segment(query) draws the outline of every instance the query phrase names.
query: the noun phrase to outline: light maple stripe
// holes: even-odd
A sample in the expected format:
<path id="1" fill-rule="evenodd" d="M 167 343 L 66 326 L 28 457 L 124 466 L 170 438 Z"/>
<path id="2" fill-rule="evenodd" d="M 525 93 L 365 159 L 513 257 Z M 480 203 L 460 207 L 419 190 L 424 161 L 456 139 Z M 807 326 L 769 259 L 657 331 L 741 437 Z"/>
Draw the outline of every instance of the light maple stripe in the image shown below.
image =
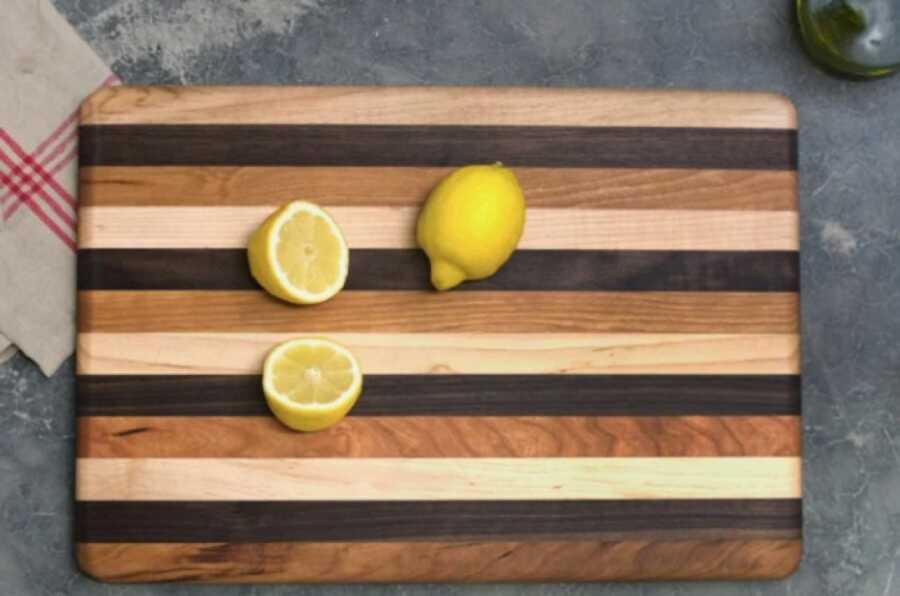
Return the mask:
<path id="1" fill-rule="evenodd" d="M 82 105 L 81 124 L 273 124 L 456 125 L 679 127 L 796 129 L 796 112 L 787 97 L 772 94 L 721 92 L 579 89 L 554 89 L 511 87 L 354 87 L 346 86 L 294 87 L 273 86 L 265 87 L 133 87 L 98 91 Z"/>
<path id="2" fill-rule="evenodd" d="M 539 373 L 594 374 L 799 374 L 799 337 L 794 334 L 570 334 L 548 333 L 495 334 L 413 333 L 329 333 L 328 337 L 348 347 L 359 358 L 364 374 L 469 374 L 486 373 L 535 374 Z M 277 343 L 297 337 L 296 333 L 112 333 L 83 332 L 78 334 L 78 374 L 258 374 L 265 356 Z"/>
<path id="3" fill-rule="evenodd" d="M 519 249 L 650 250 L 796 250 L 798 246 L 798 213 L 789 211 L 631 210 L 608 210 L 533 208 L 528 210 L 526 225 Z M 246 207 L 84 207 L 80 211 L 79 244 L 83 248 L 244 248 L 250 234 L 274 209 L 268 206 Z M 383 207 L 327 207 L 340 226 L 350 246 L 354 248 L 415 248 L 415 224 L 419 209 L 415 207 Z"/>
<path id="4" fill-rule="evenodd" d="M 267 459 L 251 458 L 155 459 L 81 458 L 77 460 L 76 496 L 77 500 L 180 500 L 203 501 L 229 500 L 248 501 L 289 500 L 482 500 L 647 499 L 788 499 L 801 497 L 800 457 L 693 457 L 689 458 L 463 458 Z"/>

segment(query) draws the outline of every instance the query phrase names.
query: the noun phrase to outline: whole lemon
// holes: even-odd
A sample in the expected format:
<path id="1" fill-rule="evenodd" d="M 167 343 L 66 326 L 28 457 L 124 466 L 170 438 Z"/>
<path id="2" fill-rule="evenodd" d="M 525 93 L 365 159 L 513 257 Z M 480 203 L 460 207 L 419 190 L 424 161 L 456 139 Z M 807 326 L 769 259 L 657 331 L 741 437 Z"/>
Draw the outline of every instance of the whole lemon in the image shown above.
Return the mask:
<path id="1" fill-rule="evenodd" d="M 521 188 L 513 172 L 500 164 L 466 166 L 453 171 L 440 182 L 430 194 L 420 213 L 417 226 L 417 242 L 430 258 L 432 284 L 439 290 L 449 290 L 465 280 L 475 280 L 491 276 L 508 260 L 520 240 L 525 225 L 525 203 Z"/>

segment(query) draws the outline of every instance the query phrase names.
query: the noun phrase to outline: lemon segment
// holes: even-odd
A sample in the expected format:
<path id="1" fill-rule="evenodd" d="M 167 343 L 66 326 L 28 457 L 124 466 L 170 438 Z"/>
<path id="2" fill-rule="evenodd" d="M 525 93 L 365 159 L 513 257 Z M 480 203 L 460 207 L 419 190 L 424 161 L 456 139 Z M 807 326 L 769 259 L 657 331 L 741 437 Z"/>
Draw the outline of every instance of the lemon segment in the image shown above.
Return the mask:
<path id="1" fill-rule="evenodd" d="M 525 203 L 522 191 L 513 172 L 500 164 L 467 166 L 454 171 L 442 180 L 430 194 L 420 213 L 417 225 L 417 242 L 430 258 L 432 285 L 439 290 L 447 290 L 466 280 L 482 279 L 493 275 L 510 257 L 522 236 L 525 223 Z"/>
<path id="2" fill-rule="evenodd" d="M 310 202 L 295 201 L 284 206 L 268 217 L 253 234 L 248 244 L 248 257 L 251 273 L 264 289 L 275 296 L 289 302 L 301 304 L 313 304 L 322 302 L 332 297 L 342 289 L 346 280 L 349 264 L 349 250 L 340 229 L 327 212 Z"/>
<path id="3" fill-rule="evenodd" d="M 356 402 L 362 389 L 362 375 L 358 362 L 346 348 L 329 340 L 316 338 L 304 338 L 287 341 L 275 347 L 265 360 L 263 371 L 263 388 L 268 406 L 278 420 L 290 428 L 300 431 L 314 431 L 326 429 L 341 420 L 350 410 Z"/>

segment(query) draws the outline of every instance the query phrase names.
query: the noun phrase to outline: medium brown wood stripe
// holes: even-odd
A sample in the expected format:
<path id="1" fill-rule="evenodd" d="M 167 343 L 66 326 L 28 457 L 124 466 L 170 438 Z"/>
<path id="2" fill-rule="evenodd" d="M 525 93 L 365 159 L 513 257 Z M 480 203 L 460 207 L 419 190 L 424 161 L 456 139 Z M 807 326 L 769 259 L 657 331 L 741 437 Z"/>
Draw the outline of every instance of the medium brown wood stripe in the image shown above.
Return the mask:
<path id="1" fill-rule="evenodd" d="M 627 578 L 635 580 L 742 579 L 785 577 L 794 571 L 802 555 L 802 542 L 797 539 L 731 539 L 711 540 L 675 540 L 657 539 L 602 541 L 403 542 L 256 543 L 252 544 L 207 543 L 77 543 L 76 550 L 80 569 L 98 580 L 115 582 L 179 581 L 204 582 L 377 582 L 600 581 Z"/>
<path id="2" fill-rule="evenodd" d="M 701 416 L 643 417 L 437 416 L 351 417 L 323 432 L 299 436 L 269 416 L 251 417 L 206 416 L 202 417 L 79 417 L 77 424 L 77 457 L 112 458 L 180 458 L 189 457 L 254 458 L 284 457 L 297 458 L 343 457 L 351 458 L 410 457 L 695 457 L 796 456 L 800 454 L 800 419 L 794 416 Z"/>
<path id="3" fill-rule="evenodd" d="M 633 457 L 577 458 L 244 458 L 77 458 L 76 499 L 83 501 L 328 501 L 431 500 L 454 501 L 487 499 L 501 501 L 529 500 L 610 499 L 795 499 L 801 496 L 801 462 L 799 457 Z"/>
<path id="4" fill-rule="evenodd" d="M 291 87 L 247 87 L 121 86 L 102 89 L 82 103 L 80 123 L 85 124 L 414 124 L 565 125 L 772 128 L 796 128 L 796 112 L 790 101 L 782 95 L 740 92 L 624 90 L 505 87 L 345 87 L 341 86 Z"/>
<path id="5" fill-rule="evenodd" d="M 661 292 L 452 292 L 448 293 L 405 291 L 384 292 L 348 291 L 323 304 L 305 310 L 277 300 L 260 291 L 93 291 L 78 292 L 79 331 L 84 332 L 172 332 L 193 331 L 329 333 L 341 332 L 490 333 L 793 333 L 798 332 L 797 293 Z"/>
<path id="6" fill-rule="evenodd" d="M 795 334 L 751 334 L 729 335 L 688 334 L 588 334 L 540 333 L 533 334 L 329 333 L 328 337 L 348 347 L 358 358 L 365 374 L 730 374 L 799 374 L 799 337 Z M 265 354 L 276 344 L 296 337 L 297 333 L 286 332 L 278 333 L 83 333 L 78 334 L 78 374 L 259 374 Z"/>
<path id="7" fill-rule="evenodd" d="M 300 198 L 328 206 L 362 206 L 419 207 L 438 182 L 450 172 L 452 168 L 408 167 L 272 167 L 93 166 L 80 169 L 80 205 L 85 206 L 173 207 L 182 206 L 274 206 Z M 795 171 L 603 168 L 514 168 L 530 208 L 637 209 L 677 209 L 778 211 L 797 211 L 797 176 Z"/>
<path id="8" fill-rule="evenodd" d="M 791 211 L 607 210 L 554 209 L 528 209 L 526 226 L 518 249 L 636 250 L 721 250 L 754 251 L 798 250 L 798 214 Z M 79 248 L 245 248 L 250 235 L 273 210 L 271 206 L 207 208 L 209 207 L 87 207 L 79 209 Z M 403 249 L 416 247 L 415 230 L 419 209 L 415 207 L 340 207 L 327 209 L 340 226 L 350 248 Z"/>

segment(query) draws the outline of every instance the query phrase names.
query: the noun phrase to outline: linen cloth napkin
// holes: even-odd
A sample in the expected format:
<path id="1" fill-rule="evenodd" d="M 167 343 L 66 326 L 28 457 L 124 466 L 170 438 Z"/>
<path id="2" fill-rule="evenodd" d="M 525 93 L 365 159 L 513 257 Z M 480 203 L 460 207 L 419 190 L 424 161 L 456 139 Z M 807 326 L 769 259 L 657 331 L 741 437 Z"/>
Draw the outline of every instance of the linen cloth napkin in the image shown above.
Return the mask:
<path id="1" fill-rule="evenodd" d="M 117 83 L 115 76 L 47 0 L 3 0 L 0 22 L 0 359 L 12 343 L 37 363 L 45 374 L 51 375 L 74 350 L 75 320 L 76 173 L 78 108 L 83 99 L 102 86 Z"/>

